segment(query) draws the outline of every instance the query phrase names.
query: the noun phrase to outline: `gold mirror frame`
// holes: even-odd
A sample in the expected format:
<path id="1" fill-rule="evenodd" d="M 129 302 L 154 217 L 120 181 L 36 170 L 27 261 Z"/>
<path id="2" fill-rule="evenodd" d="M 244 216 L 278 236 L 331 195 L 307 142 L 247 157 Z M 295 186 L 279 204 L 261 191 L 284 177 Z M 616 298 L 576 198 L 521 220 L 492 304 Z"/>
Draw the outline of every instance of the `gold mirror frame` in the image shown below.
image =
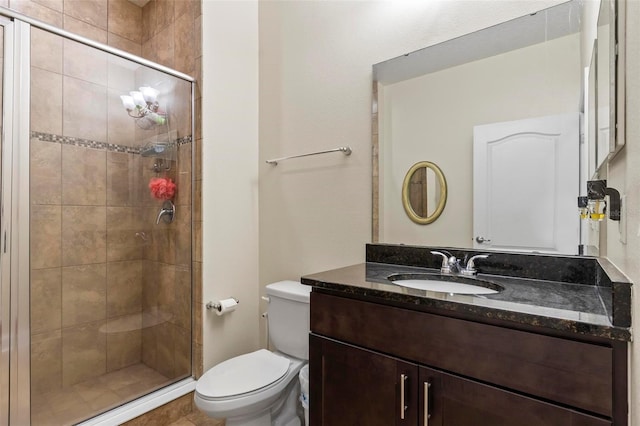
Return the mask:
<path id="1" fill-rule="evenodd" d="M 442 213 L 446 204 L 447 196 L 447 185 L 446 180 L 442 171 L 436 164 L 428 161 L 421 161 L 412 166 L 407 173 L 404 179 L 402 187 L 402 203 L 405 211 L 411 220 L 418 224 L 425 225 L 434 222 Z M 421 168 L 427 168 L 432 170 L 438 179 L 440 187 L 440 196 L 437 207 L 433 214 L 426 217 L 420 216 L 416 213 L 411 205 L 409 198 L 410 186 L 411 179 L 414 173 Z"/>

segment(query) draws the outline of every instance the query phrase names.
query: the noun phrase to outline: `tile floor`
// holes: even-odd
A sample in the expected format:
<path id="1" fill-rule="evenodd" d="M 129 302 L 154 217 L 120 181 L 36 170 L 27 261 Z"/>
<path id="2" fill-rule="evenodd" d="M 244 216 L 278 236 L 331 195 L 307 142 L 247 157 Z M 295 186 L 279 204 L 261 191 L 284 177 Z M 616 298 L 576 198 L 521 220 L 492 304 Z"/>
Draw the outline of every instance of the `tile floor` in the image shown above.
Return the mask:
<path id="1" fill-rule="evenodd" d="M 166 426 L 224 426 L 225 424 L 224 420 L 218 420 L 210 418 L 205 415 L 199 411 L 194 406 L 194 411 L 187 415 Z"/>
<path id="2" fill-rule="evenodd" d="M 173 381 L 143 364 L 136 364 L 57 391 L 32 395 L 32 426 L 57 426 L 70 425 L 86 419 L 164 386 Z M 196 425 L 217 426 L 218 423 L 192 423 Z M 190 426 L 190 423 L 179 423 L 178 426 Z"/>

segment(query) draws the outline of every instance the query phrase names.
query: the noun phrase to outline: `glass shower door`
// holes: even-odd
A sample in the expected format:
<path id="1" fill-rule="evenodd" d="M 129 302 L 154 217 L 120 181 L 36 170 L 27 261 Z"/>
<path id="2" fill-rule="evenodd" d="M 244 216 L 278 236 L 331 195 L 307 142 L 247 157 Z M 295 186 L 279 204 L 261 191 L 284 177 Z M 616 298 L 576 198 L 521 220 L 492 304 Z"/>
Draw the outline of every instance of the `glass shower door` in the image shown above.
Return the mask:
<path id="1" fill-rule="evenodd" d="M 29 424 L 29 343 L 28 334 L 29 330 L 28 245 L 23 244 L 29 240 L 28 215 L 28 205 L 20 194 L 20 184 L 28 181 L 28 169 L 17 167 L 27 155 L 28 144 L 25 136 L 28 132 L 28 89 L 29 75 L 24 47 L 28 50 L 28 24 L 0 15 L 0 31 L 2 38 L 0 59 L 2 79 L 1 92 L 0 131 L 2 139 L 0 146 L 0 322 L 1 339 L 0 370 L 0 424 Z"/>
<path id="2" fill-rule="evenodd" d="M 70 424 L 80 422 L 191 375 L 191 184 L 192 92 L 191 83 L 161 71 L 44 30 L 31 27 L 30 213 L 31 421 L 33 425 Z"/>

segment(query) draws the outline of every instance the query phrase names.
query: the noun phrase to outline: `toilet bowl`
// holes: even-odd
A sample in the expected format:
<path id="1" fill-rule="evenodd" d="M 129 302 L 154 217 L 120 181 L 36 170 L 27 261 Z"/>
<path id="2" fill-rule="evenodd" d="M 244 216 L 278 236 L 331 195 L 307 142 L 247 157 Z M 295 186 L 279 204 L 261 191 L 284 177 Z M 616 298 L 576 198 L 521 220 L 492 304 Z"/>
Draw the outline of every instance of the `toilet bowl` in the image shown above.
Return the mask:
<path id="1" fill-rule="evenodd" d="M 276 409 L 284 403 L 290 391 L 300 394 L 296 386 L 289 386 L 297 384 L 298 373 L 306 362 L 301 360 L 289 359 L 280 354 L 270 352 L 263 349 L 258 351 L 236 357 L 219 364 L 206 372 L 198 381 L 196 388 L 196 395 L 195 402 L 199 409 L 214 418 L 227 418 L 227 425 L 237 424 L 242 425 L 255 424 L 246 422 L 251 418 L 257 418 L 264 417 L 272 408 Z M 237 418 L 243 418 L 241 423 L 232 423 Z M 297 417 L 296 411 L 294 408 L 292 417 Z M 271 422 L 261 424 L 271 425 Z"/>
<path id="2" fill-rule="evenodd" d="M 300 393 L 298 375 L 308 358 L 309 306 L 309 295 L 311 288 L 294 281 L 284 281 L 268 285 L 266 291 L 269 300 L 268 315 L 270 338 L 274 352 L 263 349 L 250 353 L 241 355 L 225 361 L 208 370 L 197 382 L 194 399 L 197 407 L 211 418 L 226 418 L 226 426 L 301 426 L 300 417 L 303 413 L 298 399 Z"/>

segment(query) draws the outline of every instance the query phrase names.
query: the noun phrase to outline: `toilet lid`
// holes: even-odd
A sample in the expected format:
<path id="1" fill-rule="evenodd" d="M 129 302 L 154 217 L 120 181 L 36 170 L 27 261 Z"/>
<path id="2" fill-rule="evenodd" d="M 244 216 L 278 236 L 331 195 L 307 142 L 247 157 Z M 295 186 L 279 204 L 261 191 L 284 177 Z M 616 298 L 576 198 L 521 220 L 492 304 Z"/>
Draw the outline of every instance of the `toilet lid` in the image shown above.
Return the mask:
<path id="1" fill-rule="evenodd" d="M 262 349 L 255 352 L 241 355 L 218 364 L 208 371 L 197 381 L 196 390 L 201 395 L 211 398 L 220 398 L 243 394 L 265 387 L 283 377 L 289 369 L 290 362 L 287 358 L 276 355 L 269 351 Z"/>

